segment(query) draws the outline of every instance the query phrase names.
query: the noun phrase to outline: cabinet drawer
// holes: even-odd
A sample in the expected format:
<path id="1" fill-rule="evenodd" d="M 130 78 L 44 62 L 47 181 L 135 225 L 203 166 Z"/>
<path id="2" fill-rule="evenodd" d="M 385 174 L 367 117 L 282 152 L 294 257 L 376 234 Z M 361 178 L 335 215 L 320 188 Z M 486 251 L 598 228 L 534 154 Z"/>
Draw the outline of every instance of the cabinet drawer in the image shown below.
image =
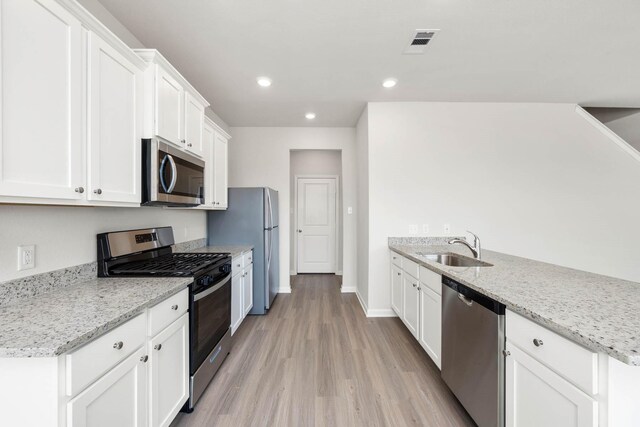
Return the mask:
<path id="1" fill-rule="evenodd" d="M 66 392 L 68 396 L 74 396 L 114 366 L 143 345 L 145 341 L 146 314 L 141 314 L 82 347 L 66 355 Z"/>
<path id="2" fill-rule="evenodd" d="M 184 289 L 177 294 L 167 299 L 152 307 L 149 311 L 148 336 L 152 337 L 179 318 L 187 311 L 189 302 L 189 289 Z"/>
<path id="3" fill-rule="evenodd" d="M 419 274 L 420 282 L 428 287 L 436 293 L 436 294 L 441 295 L 442 291 L 442 277 L 441 275 L 430 270 L 423 266 L 419 266 Z"/>
<path id="4" fill-rule="evenodd" d="M 252 250 L 250 251 L 245 253 L 243 257 L 243 267 L 246 267 L 253 263 L 253 252 Z"/>
<path id="5" fill-rule="evenodd" d="M 598 354 L 589 350 L 526 318 L 507 310 L 506 315 L 506 336 L 508 340 L 515 344 L 534 358 L 554 371 L 590 395 L 598 394 Z M 535 339 L 538 345 L 534 344 Z"/>
<path id="6" fill-rule="evenodd" d="M 391 262 L 397 266 L 401 268 L 402 266 L 402 264 L 401 259 L 404 257 L 402 257 L 398 254 L 395 252 L 391 251 Z"/>
<path id="7" fill-rule="evenodd" d="M 232 276 L 234 276 L 238 274 L 243 270 L 244 266 L 244 258 L 242 255 L 238 255 L 232 259 Z"/>
<path id="8" fill-rule="evenodd" d="M 406 258 L 402 257 L 402 269 L 407 273 L 413 277 L 417 279 L 419 279 L 419 264 L 416 263 Z"/>

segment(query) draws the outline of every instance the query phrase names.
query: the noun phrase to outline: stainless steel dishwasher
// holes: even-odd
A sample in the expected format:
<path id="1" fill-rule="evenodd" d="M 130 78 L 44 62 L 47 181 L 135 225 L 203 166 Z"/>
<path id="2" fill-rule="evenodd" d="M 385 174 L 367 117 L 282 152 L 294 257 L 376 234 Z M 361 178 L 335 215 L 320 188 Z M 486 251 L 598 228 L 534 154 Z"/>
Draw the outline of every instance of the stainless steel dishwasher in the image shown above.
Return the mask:
<path id="1" fill-rule="evenodd" d="M 504 324 L 504 305 L 497 302 L 457 282 L 443 276 L 442 283 L 442 358 L 441 375 L 443 379 L 477 424 L 481 427 L 504 426 Z"/>

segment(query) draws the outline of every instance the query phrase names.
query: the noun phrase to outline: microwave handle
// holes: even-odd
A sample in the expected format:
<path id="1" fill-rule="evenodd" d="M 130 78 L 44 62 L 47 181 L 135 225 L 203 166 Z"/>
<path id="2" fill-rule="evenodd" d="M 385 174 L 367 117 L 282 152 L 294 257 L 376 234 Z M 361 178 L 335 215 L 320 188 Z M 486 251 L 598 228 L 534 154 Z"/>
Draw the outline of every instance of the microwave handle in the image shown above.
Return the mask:
<path id="1" fill-rule="evenodd" d="M 161 163 L 159 170 L 160 182 L 164 190 L 167 194 L 171 193 L 175 187 L 177 179 L 177 168 L 175 162 L 173 158 L 170 154 L 166 154 Z M 164 180 L 164 176 L 163 172 L 167 161 L 171 164 L 172 174 L 171 181 L 168 188 Z"/>

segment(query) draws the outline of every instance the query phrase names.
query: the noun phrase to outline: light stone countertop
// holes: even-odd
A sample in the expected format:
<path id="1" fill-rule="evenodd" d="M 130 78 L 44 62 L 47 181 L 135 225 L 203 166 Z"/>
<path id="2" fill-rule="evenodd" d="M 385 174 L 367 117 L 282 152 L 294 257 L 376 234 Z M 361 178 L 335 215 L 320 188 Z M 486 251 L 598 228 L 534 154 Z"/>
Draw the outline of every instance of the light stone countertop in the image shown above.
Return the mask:
<path id="1" fill-rule="evenodd" d="M 194 280 L 190 277 L 184 278 L 94 278 L 86 279 L 67 287 L 61 287 L 52 291 L 5 306 L 0 306 L 0 357 L 54 357 L 79 347 L 141 313 L 145 308 L 153 306 L 184 289 Z"/>
<path id="2" fill-rule="evenodd" d="M 195 249 L 188 252 L 201 253 L 230 253 L 232 257 L 235 257 L 254 248 L 252 245 L 219 245 L 215 246 L 206 246 Z"/>
<path id="3" fill-rule="evenodd" d="M 458 245 L 409 245 L 396 241 L 389 244 L 390 249 L 437 273 L 444 275 L 504 304 L 508 308 L 594 351 L 605 353 L 629 365 L 640 366 L 640 283 L 623 280 L 491 251 L 483 250 L 481 260 L 491 263 L 493 267 L 451 267 L 428 260 L 417 253 L 436 253 L 453 252 L 471 257 L 469 249 Z"/>

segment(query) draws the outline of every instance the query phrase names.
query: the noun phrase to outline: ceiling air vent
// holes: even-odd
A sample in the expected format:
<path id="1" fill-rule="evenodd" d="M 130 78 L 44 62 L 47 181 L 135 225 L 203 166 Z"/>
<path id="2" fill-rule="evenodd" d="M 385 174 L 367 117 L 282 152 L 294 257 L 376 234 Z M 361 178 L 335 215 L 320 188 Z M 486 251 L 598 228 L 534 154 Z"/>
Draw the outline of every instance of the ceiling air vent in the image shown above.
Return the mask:
<path id="1" fill-rule="evenodd" d="M 435 35 L 439 30 L 418 30 L 413 34 L 410 42 L 403 52 L 405 54 L 421 54 L 425 52 L 426 47 L 432 40 Z"/>

